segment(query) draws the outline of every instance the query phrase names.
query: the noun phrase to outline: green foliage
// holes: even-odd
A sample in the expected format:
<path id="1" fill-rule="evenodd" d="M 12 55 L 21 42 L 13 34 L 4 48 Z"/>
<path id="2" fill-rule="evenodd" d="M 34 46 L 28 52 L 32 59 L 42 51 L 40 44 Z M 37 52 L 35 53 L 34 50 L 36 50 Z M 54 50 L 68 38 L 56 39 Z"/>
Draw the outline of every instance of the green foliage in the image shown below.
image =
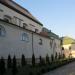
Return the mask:
<path id="1" fill-rule="evenodd" d="M 40 66 L 41 66 L 45 65 L 45 61 L 41 56 L 39 57 L 40 63 L 39 61 Z"/>
<path id="2" fill-rule="evenodd" d="M 11 69 L 6 69 L 5 66 L 5 61 L 3 57 L 1 57 L 0 62 L 0 75 L 12 75 L 12 74 L 15 75 L 41 75 L 45 73 L 55 69 L 62 66 L 74 61 L 75 61 L 75 59 L 71 58 L 72 59 L 64 59 L 60 58 L 62 59 L 60 60 L 54 61 L 54 56 L 52 54 L 52 60 L 55 62 L 53 62 L 49 64 L 45 64 L 44 57 L 43 59 L 40 55 L 39 59 L 40 61 L 40 67 L 39 65 L 35 65 L 35 67 L 33 67 L 30 65 L 26 65 L 25 67 L 21 67 L 17 68 L 17 65 L 16 58 L 14 55 L 13 60 L 13 61 Z M 46 63 L 48 63 L 49 59 L 48 53 L 46 56 Z M 25 58 L 23 54 L 22 56 L 23 60 Z M 8 55 L 8 59 L 9 57 L 11 59 L 10 55 Z M 64 53 L 63 56 L 64 58 Z M 35 57 L 35 56 L 34 55 L 34 57 Z M 17 72 L 18 72 L 18 73 L 17 74 Z M 4 73 L 5 73 L 6 74 L 4 74 Z"/>
<path id="3" fill-rule="evenodd" d="M 55 55 L 51 54 L 51 62 L 55 61 L 54 60 L 54 56 Z"/>
<path id="4" fill-rule="evenodd" d="M 69 37 L 64 37 L 63 40 L 63 45 L 70 44 L 74 42 L 75 42 L 75 40 Z"/>
<path id="5" fill-rule="evenodd" d="M 35 66 L 35 56 L 36 55 L 32 54 L 32 65 Z"/>
<path id="6" fill-rule="evenodd" d="M 17 71 L 17 66 L 16 57 L 14 55 L 13 59 L 12 68 L 12 74 L 15 75 L 16 75 Z"/>
<path id="7" fill-rule="evenodd" d="M 46 56 L 46 63 L 49 64 L 50 62 L 48 54 Z"/>
<path id="8" fill-rule="evenodd" d="M 63 56 L 59 53 L 58 59 L 61 59 L 62 57 Z"/>
<path id="9" fill-rule="evenodd" d="M 3 57 L 1 57 L 0 62 L 0 74 L 3 75 L 4 74 L 6 70 L 5 65 L 5 61 Z"/>
<path id="10" fill-rule="evenodd" d="M 65 58 L 65 54 L 63 52 L 62 56 L 63 60 Z"/>
<path id="11" fill-rule="evenodd" d="M 22 54 L 21 63 L 22 68 L 23 67 L 27 64 L 24 54 Z"/>
<path id="12" fill-rule="evenodd" d="M 8 55 L 7 64 L 7 68 L 11 68 L 12 66 L 11 57 L 12 56 Z"/>
<path id="13" fill-rule="evenodd" d="M 58 58 L 57 51 L 55 54 L 55 60 L 59 59 Z"/>

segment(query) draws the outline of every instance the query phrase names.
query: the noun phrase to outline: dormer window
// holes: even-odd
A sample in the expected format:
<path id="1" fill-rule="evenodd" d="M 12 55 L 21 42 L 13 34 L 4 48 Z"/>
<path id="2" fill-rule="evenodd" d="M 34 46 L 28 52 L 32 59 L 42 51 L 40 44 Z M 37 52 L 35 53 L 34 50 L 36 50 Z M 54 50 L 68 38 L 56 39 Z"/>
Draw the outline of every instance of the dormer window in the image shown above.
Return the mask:
<path id="1" fill-rule="evenodd" d="M 11 17 L 7 15 L 4 15 L 4 21 L 9 22 L 11 22 Z"/>
<path id="2" fill-rule="evenodd" d="M 35 29 L 36 34 L 38 31 L 38 29 Z"/>
<path id="3" fill-rule="evenodd" d="M 24 29 L 28 26 L 27 25 L 26 23 L 23 23 L 23 27 Z"/>

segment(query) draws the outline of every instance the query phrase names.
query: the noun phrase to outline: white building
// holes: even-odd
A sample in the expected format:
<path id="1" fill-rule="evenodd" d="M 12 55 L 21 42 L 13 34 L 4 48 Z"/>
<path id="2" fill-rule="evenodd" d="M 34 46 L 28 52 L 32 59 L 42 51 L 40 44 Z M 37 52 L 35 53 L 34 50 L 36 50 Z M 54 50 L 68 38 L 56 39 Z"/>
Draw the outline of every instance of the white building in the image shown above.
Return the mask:
<path id="1" fill-rule="evenodd" d="M 50 56 L 52 55 L 50 54 L 55 54 L 55 52 L 60 53 L 61 53 L 60 46 L 60 40 L 58 36 L 57 38 L 55 34 L 51 32 L 52 35 L 48 35 L 47 33 L 48 32 L 43 32 L 42 29 L 43 31 L 43 26 L 37 19 L 32 16 L 28 10 L 22 7 L 11 0 L 0 0 L 0 57 L 3 56 L 6 60 L 9 54 L 13 57 L 15 54 L 18 60 L 19 59 L 20 59 L 22 54 L 24 54 L 26 58 L 30 58 L 29 59 L 31 58 L 33 53 L 34 53 L 36 58 L 39 58 L 40 54 L 43 58 L 44 57 L 48 54 Z M 47 35 L 43 34 L 46 33 Z"/>

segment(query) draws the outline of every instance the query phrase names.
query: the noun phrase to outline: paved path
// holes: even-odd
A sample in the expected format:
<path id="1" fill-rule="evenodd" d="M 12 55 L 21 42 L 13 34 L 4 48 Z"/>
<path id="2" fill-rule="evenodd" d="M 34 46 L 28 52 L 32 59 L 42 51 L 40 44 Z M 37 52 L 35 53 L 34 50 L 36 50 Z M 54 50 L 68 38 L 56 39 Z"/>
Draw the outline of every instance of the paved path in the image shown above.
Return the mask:
<path id="1" fill-rule="evenodd" d="M 73 62 L 69 64 L 59 68 L 55 70 L 51 71 L 46 74 L 43 75 L 75 75 L 75 62 Z"/>

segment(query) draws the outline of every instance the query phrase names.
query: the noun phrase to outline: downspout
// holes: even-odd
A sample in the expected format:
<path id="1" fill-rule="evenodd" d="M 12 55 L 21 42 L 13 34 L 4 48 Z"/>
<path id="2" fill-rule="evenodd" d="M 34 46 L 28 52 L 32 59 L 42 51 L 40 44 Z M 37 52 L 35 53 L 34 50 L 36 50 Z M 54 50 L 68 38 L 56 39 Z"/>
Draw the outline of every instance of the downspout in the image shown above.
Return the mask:
<path id="1" fill-rule="evenodd" d="M 34 50 L 33 43 L 33 31 L 32 33 L 32 54 L 34 54 Z"/>

